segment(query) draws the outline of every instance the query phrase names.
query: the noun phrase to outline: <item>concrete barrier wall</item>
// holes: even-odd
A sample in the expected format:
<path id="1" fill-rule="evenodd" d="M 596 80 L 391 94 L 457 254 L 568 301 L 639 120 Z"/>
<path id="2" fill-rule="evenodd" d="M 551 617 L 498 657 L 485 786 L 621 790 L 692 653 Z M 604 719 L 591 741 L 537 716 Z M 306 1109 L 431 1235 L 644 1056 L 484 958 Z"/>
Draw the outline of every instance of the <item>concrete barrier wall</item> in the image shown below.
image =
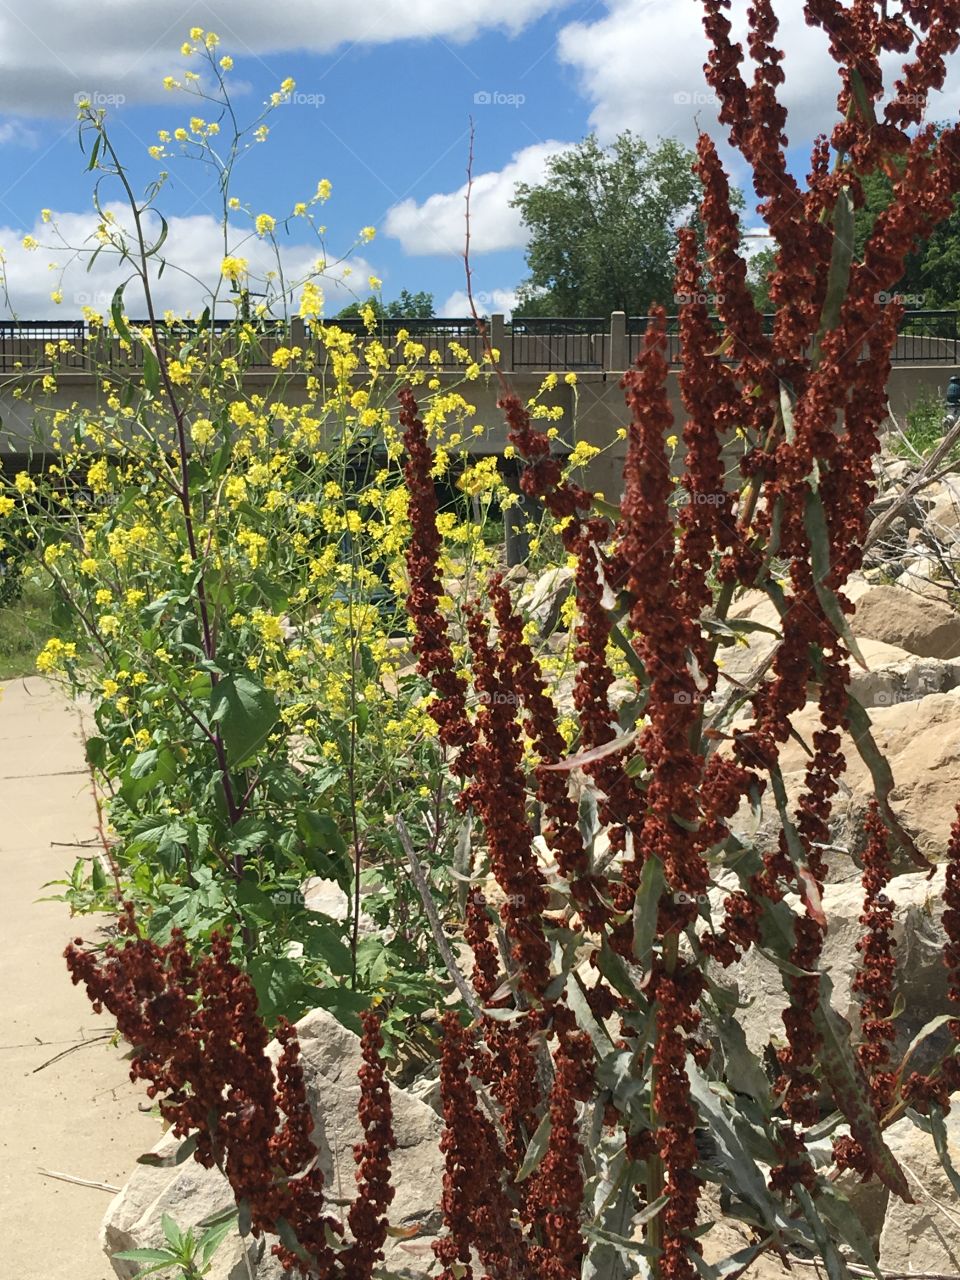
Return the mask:
<path id="1" fill-rule="evenodd" d="M 619 497 L 626 444 L 617 439 L 617 430 L 628 425 L 629 418 L 620 384 L 620 375 L 614 372 L 578 371 L 576 386 L 568 386 L 560 375 L 557 387 L 541 397 L 545 403 L 563 405 L 564 415 L 559 426 L 558 443 L 569 448 L 581 438 L 605 451 L 590 466 L 586 482 L 612 500 Z M 70 372 L 59 375 L 57 391 L 38 398 L 25 377 L 15 376 L 0 380 L 0 455 L 7 470 L 20 467 L 28 454 L 40 455 L 49 450 L 49 423 L 55 410 L 75 410 L 78 417 L 96 410 L 104 403 L 104 389 L 92 375 L 84 372 Z M 507 441 L 502 412 L 497 406 L 501 388 L 493 376 L 466 382 L 461 374 L 443 371 L 438 375 L 445 390 L 456 387 L 477 410 L 477 419 L 489 429 L 483 437 L 469 440 L 468 448 L 474 454 L 501 453 Z M 954 365 L 894 365 L 888 385 L 890 409 L 901 424 L 911 407 L 925 394 L 942 400 Z M 538 393 L 545 373 L 520 371 L 508 374 L 510 385 L 524 402 Z M 679 435 L 686 417 L 680 400 L 677 373 L 671 370 L 668 380 L 668 393 Z M 275 383 L 275 374 L 253 371 L 244 378 L 248 392 L 263 394 Z M 301 403 L 305 398 L 303 377 L 289 378 L 283 396 L 289 403 Z M 682 445 L 677 451 L 676 463 L 682 465 Z M 18 388 L 26 391 L 22 398 L 15 394 Z"/>

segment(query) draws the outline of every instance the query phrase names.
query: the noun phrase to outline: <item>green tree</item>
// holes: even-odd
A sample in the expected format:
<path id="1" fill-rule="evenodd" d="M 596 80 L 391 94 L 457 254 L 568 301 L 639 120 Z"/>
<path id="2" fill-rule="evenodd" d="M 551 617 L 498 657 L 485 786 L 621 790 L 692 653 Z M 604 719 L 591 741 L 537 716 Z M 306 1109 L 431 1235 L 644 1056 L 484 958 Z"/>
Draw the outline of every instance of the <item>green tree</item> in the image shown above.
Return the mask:
<path id="1" fill-rule="evenodd" d="M 955 198 L 953 213 L 937 227 L 929 239 L 918 244 L 907 258 L 904 274 L 891 293 L 903 295 L 909 307 L 952 308 L 960 305 L 960 198 Z M 878 216 L 890 204 L 893 197 L 893 185 L 887 174 L 877 171 L 862 178 L 865 203 L 855 214 L 855 253 L 859 256 Z"/>
<path id="2" fill-rule="evenodd" d="M 701 187 L 692 170 L 694 154 L 674 139 L 663 139 L 654 147 L 627 130 L 608 147 L 602 147 L 594 135 L 548 161 L 544 181 L 535 185 L 519 183 L 511 206 L 518 208 L 531 234 L 526 256 L 531 277 L 520 286 L 520 299 L 515 315 L 601 316 L 615 310 L 644 315 L 654 302 L 673 308 L 676 228 L 691 218 Z"/>
<path id="3" fill-rule="evenodd" d="M 364 301 L 355 301 L 337 313 L 337 319 L 347 318 L 359 315 L 362 308 L 369 304 L 373 309 L 378 318 L 418 318 L 425 319 L 434 317 L 434 298 L 431 293 L 423 291 L 412 293 L 406 289 L 402 289 L 398 298 L 386 304 L 374 295 Z"/>

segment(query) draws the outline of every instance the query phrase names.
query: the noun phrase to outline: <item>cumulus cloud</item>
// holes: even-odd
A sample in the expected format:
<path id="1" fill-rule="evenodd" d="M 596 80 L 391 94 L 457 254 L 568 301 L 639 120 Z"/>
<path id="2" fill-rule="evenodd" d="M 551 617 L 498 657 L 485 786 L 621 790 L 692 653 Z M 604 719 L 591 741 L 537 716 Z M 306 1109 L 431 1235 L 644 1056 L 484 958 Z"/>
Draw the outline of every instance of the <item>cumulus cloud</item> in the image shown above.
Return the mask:
<path id="1" fill-rule="evenodd" d="M 38 222 L 29 233 L 41 246 L 35 249 L 23 248 L 23 232 L 0 226 L 0 245 L 4 249 L 8 306 L 3 313 L 25 319 L 80 318 L 85 305 L 106 314 L 117 286 L 131 278 L 131 266 L 120 261 L 116 253 L 103 250 L 88 272 L 87 265 L 97 242 L 92 238 L 100 219 L 92 212 L 53 212 L 49 223 Z M 157 309 L 198 314 L 207 303 L 209 292 L 216 282 L 223 251 L 222 225 L 208 214 L 169 218 L 169 234 L 161 252 L 168 263 L 158 280 L 154 272 L 153 289 Z M 357 256 L 342 264 L 331 265 L 320 282 L 327 300 L 326 314 L 330 315 L 355 297 L 369 295 L 368 277 L 374 271 L 367 259 Z M 261 280 L 278 265 L 270 243 L 232 227 L 229 241 L 232 252 L 249 260 L 252 280 Z M 284 277 L 287 282 L 298 282 L 311 273 L 319 255 L 316 245 L 281 245 L 279 256 Z M 142 289 L 134 279 L 124 294 L 125 311 L 133 318 L 144 318 L 145 309 Z M 146 234 L 156 240 L 161 226 L 153 214 L 146 215 Z M 106 206 L 123 227 L 127 211 L 119 204 Z M 229 315 L 233 311 L 228 303 L 217 314 Z M 63 295 L 60 305 L 52 301 L 52 293 Z"/>
<path id="2" fill-rule="evenodd" d="M 500 30 L 512 34 L 546 13 L 562 7 L 568 0 L 375 0 L 346 5 L 340 0 L 288 0 L 278 5 L 264 5 L 258 0 L 208 0 L 173 9 L 163 0 L 128 0 L 124 3 L 81 4 L 76 0 L 32 0 L 31 5 L 9 4 L 0 9 L 0 109 L 23 114 L 70 114 L 77 93 L 119 96 L 132 103 L 157 100 L 160 80 L 179 63 L 179 47 L 191 25 L 216 31 L 232 55 L 255 55 L 262 61 L 287 51 L 329 52 L 347 43 L 382 44 L 398 40 L 438 37 L 465 42 L 485 30 Z M 288 71 L 278 63 L 274 70 L 280 78 Z"/>
<path id="3" fill-rule="evenodd" d="M 488 291 L 474 290 L 474 299 L 479 315 L 490 315 L 500 313 L 509 316 L 517 304 L 518 294 L 516 290 L 500 288 Z M 440 315 L 450 317 L 466 317 L 471 314 L 468 295 L 463 289 L 451 293 L 442 305 Z"/>
<path id="4" fill-rule="evenodd" d="M 529 146 L 514 154 L 510 162 L 502 169 L 474 175 L 471 197 L 471 252 L 480 253 L 521 248 L 526 244 L 527 235 L 518 210 L 509 207 L 518 182 L 536 183 L 542 179 L 547 158 L 568 148 L 571 144 L 546 141 Z M 389 209 L 384 225 L 385 234 L 399 239 L 406 253 L 413 256 L 463 254 L 465 235 L 465 200 L 468 187 L 465 183 L 454 192 L 435 194 L 419 205 L 412 197 Z"/>
<path id="5" fill-rule="evenodd" d="M 558 38 L 558 58 L 576 71 L 582 92 L 593 104 L 591 123 L 605 141 L 628 126 L 651 140 L 658 136 L 674 136 L 689 144 L 695 139 L 698 125 L 717 136 L 717 104 L 702 73 L 708 48 L 701 22 L 702 10 L 698 4 L 671 0 L 606 0 L 606 13 L 595 20 L 570 23 L 563 27 Z M 800 3 L 777 5 L 781 25 L 776 44 L 785 51 L 783 99 L 790 112 L 788 131 L 791 143 L 806 146 L 817 133 L 832 128 L 839 82 L 823 31 L 806 25 Z M 932 120 L 956 115 L 960 95 L 955 76 L 948 75 L 948 91 L 931 99 L 929 114 Z M 734 0 L 730 16 L 733 26 L 732 38 L 745 45 L 747 0 Z M 885 70 L 893 70 L 901 62 L 895 54 L 887 57 Z"/>

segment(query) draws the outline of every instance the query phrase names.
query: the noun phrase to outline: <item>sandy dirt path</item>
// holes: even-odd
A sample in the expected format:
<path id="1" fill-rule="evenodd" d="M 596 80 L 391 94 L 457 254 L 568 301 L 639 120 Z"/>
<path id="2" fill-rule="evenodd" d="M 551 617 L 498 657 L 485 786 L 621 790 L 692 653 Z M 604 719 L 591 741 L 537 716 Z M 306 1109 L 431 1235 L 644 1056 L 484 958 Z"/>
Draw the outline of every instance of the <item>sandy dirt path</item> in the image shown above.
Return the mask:
<path id="1" fill-rule="evenodd" d="M 121 1052 L 98 1039 L 109 1027 L 108 1018 L 95 1016 L 82 990 L 71 985 L 61 954 L 68 940 L 79 933 L 92 937 L 97 916 L 70 920 L 66 904 L 40 901 L 45 881 L 62 877 L 83 849 L 58 846 L 52 842 L 84 842 L 95 834 L 95 812 L 83 758 L 77 713 L 57 690 L 37 677 L 0 685 L 0 869 L 4 922 L 0 935 L 0 1203 L 6 1224 L 2 1273 L 11 1280 L 116 1280 L 96 1238 L 111 1193 L 42 1177 L 37 1170 L 46 1169 L 120 1187 L 137 1159 L 160 1135 L 157 1121 L 137 1109 L 146 1102 L 143 1089 L 131 1085 Z M 83 1046 L 41 1070 L 35 1069 L 77 1043 Z"/>

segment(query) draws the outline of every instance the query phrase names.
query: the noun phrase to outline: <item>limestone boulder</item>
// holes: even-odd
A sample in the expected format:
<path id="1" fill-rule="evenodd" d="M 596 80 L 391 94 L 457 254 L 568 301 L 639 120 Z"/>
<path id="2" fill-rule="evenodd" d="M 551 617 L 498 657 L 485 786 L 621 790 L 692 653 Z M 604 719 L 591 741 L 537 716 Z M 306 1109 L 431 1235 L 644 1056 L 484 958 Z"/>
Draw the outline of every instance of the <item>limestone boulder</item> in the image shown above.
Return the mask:
<path id="1" fill-rule="evenodd" d="M 359 1038 L 323 1010 L 313 1010 L 297 1023 L 309 1100 L 315 1118 L 313 1135 L 330 1198 L 352 1200 L 355 1190 L 353 1146 L 363 1139 L 357 1112 L 360 1093 L 358 1074 L 362 1061 Z M 204 1170 L 191 1159 L 172 1169 L 139 1165 L 108 1208 L 101 1232 L 102 1243 L 119 1280 L 134 1280 L 139 1266 L 113 1257 L 117 1252 L 159 1246 L 163 1241 L 161 1218 L 166 1212 L 184 1229 L 234 1204 L 229 1186 L 218 1170 Z M 439 1203 L 442 1190 L 443 1158 L 438 1146 L 443 1123 L 431 1106 L 401 1089 L 392 1088 L 393 1124 L 398 1144 L 392 1159 L 393 1184 L 397 1191 L 389 1213 L 393 1227 L 417 1228 L 410 1240 L 387 1239 L 386 1258 L 398 1273 L 417 1272 L 417 1255 L 424 1252 L 429 1263 L 429 1242 L 440 1223 Z M 283 1274 L 270 1253 L 271 1238 L 260 1258 L 260 1243 L 249 1239 L 246 1245 L 239 1235 L 227 1239 L 216 1253 L 208 1280 L 277 1280 Z M 168 1135 L 153 1148 L 159 1155 L 170 1156 L 179 1143 Z M 274 1043 L 267 1051 L 275 1061 L 280 1048 Z"/>
<path id="2" fill-rule="evenodd" d="M 938 1157 L 931 1136 L 905 1118 L 892 1125 L 885 1133 L 887 1144 L 906 1172 L 916 1203 L 911 1206 L 890 1195 L 880 1242 L 879 1266 L 884 1273 L 952 1275 L 960 1273 L 960 1213 L 956 1212 L 957 1197 Z M 960 1166 L 960 1110 L 954 1109 L 945 1119 L 949 1154 L 955 1168 Z"/>
<path id="3" fill-rule="evenodd" d="M 921 599 L 914 593 L 898 585 L 877 585 L 860 594 L 856 602 L 856 611 L 851 620 L 851 626 L 855 635 L 894 645 L 919 656 L 945 660 L 960 657 L 960 614 L 949 604 L 930 599 Z"/>
<path id="4" fill-rule="evenodd" d="M 525 616 L 535 623 L 541 635 L 546 636 L 555 630 L 560 619 L 560 612 L 563 604 L 574 588 L 575 572 L 567 566 L 557 566 L 549 569 L 539 576 L 527 582 L 520 595 L 518 604 Z"/>
<path id="5" fill-rule="evenodd" d="M 891 766 L 895 787 L 890 797 L 892 807 L 924 856 L 932 862 L 944 861 L 951 826 L 956 817 L 960 771 L 960 686 L 947 692 L 875 704 L 869 711 L 874 739 Z M 849 734 L 842 735 L 847 764 L 831 815 L 831 847 L 827 853 L 830 881 L 859 878 L 857 861 L 862 844 L 862 821 L 873 793 L 873 779 Z M 781 747 L 781 765 L 791 805 L 801 796 L 814 733 L 821 727 L 817 704 L 809 703 L 791 719 L 796 735 Z M 777 838 L 780 823 L 771 795 L 764 794 L 759 822 L 745 802 L 733 823 L 734 829 L 763 845 Z M 906 872 L 913 864 L 904 860 L 896 869 Z"/>
<path id="6" fill-rule="evenodd" d="M 894 906 L 897 985 L 905 1006 L 895 1022 L 896 1039 L 892 1047 L 893 1060 L 899 1060 L 914 1037 L 935 1017 L 949 1011 L 947 1000 L 947 972 L 942 959 L 946 938 L 942 924 L 945 867 L 940 867 L 932 880 L 920 872 L 895 876 L 886 891 Z M 849 1021 L 856 1034 L 859 1027 L 859 1001 L 851 986 L 861 959 L 855 947 L 863 933 L 859 919 L 863 906 L 863 891 L 859 882 L 827 884 L 822 901 L 828 924 L 822 963 L 833 985 L 833 1007 Z M 741 1002 L 747 1006 L 740 1015 L 749 1047 L 757 1054 L 772 1036 L 783 1039 L 784 1027 L 780 1016 L 787 1003 L 780 970 L 761 953 L 752 949 L 737 966 L 717 973 L 717 981 L 731 989 L 735 988 Z M 946 1045 L 945 1028 L 919 1043 L 912 1059 L 917 1070 L 927 1069 Z"/>

